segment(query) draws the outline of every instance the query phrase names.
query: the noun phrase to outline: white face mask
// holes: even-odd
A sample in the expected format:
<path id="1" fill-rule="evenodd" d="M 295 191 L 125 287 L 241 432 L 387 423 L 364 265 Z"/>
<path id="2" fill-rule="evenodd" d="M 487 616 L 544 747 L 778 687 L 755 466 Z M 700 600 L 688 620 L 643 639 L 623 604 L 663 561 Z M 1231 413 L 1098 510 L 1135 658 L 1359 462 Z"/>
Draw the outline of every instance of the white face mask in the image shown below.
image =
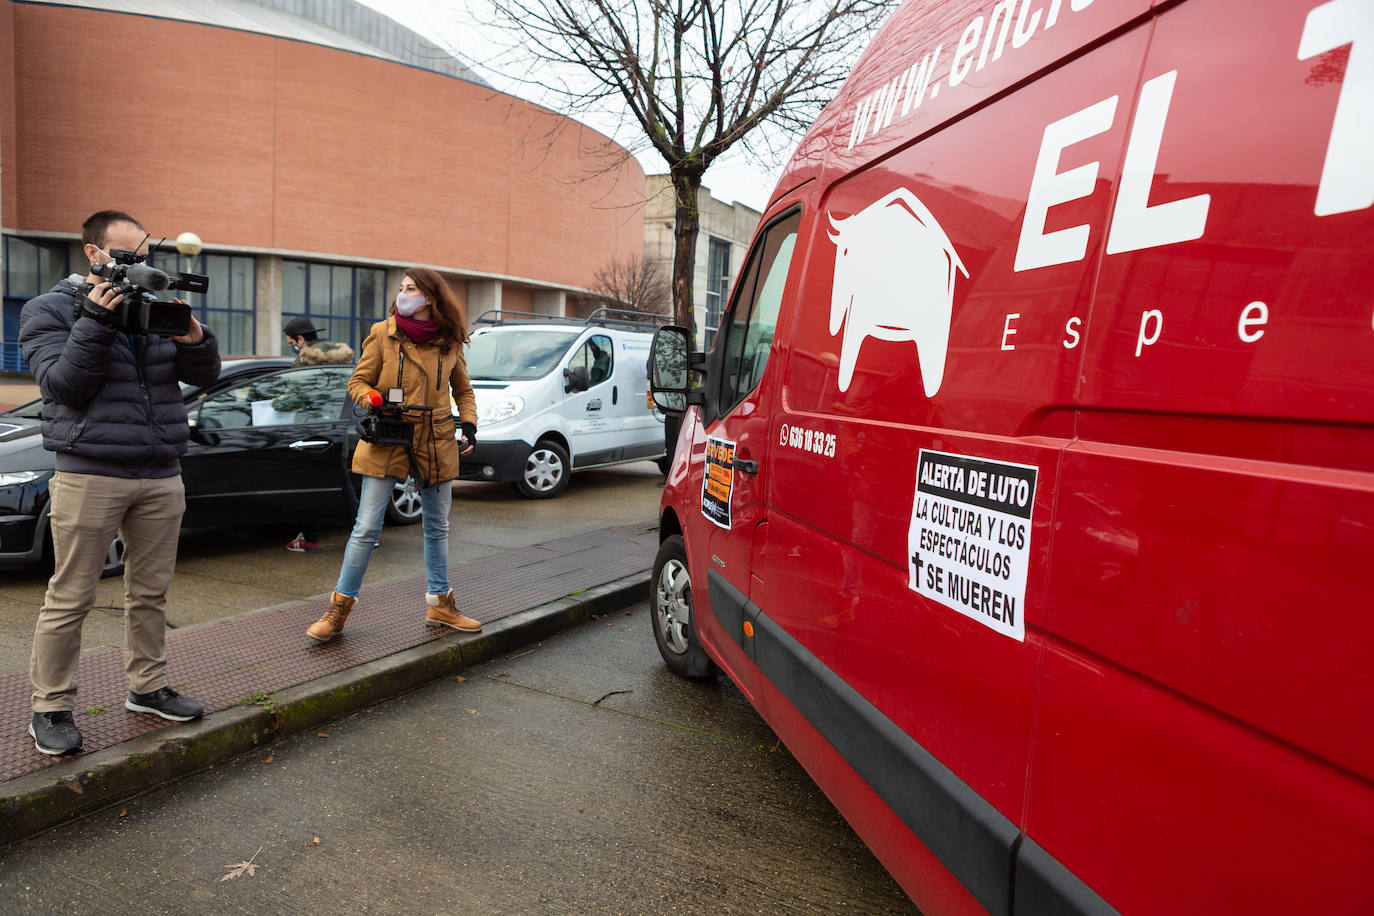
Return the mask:
<path id="1" fill-rule="evenodd" d="M 419 310 L 427 305 L 425 297 L 421 295 L 412 296 L 404 294 L 398 294 L 396 298 L 396 309 L 399 314 L 406 317 L 411 317 Z"/>

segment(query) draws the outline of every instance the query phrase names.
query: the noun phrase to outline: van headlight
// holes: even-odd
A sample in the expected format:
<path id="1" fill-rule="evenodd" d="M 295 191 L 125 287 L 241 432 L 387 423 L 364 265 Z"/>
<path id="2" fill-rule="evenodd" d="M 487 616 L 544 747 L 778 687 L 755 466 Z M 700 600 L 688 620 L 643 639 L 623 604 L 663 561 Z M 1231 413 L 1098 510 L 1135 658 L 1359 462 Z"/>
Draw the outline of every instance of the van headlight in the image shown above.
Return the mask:
<path id="1" fill-rule="evenodd" d="M 523 399 L 517 396 L 510 396 L 493 401 L 478 412 L 478 425 L 485 425 L 500 422 L 515 416 L 523 410 L 524 404 Z"/>

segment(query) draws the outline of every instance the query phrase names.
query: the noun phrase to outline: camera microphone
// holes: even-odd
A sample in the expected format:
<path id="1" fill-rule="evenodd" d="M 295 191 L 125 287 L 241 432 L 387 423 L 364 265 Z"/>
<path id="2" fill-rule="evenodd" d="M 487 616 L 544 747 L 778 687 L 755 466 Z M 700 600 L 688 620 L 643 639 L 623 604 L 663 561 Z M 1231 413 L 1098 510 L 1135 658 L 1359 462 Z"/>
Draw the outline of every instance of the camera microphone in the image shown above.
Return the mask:
<path id="1" fill-rule="evenodd" d="M 365 394 L 365 399 L 371 407 L 381 407 L 383 403 L 382 395 L 376 389 L 369 389 Z"/>
<path id="2" fill-rule="evenodd" d="M 160 291 L 168 289 L 171 285 L 171 279 L 168 274 L 161 270 L 144 264 L 133 264 L 128 266 L 126 273 L 127 282 L 143 289 L 153 291 Z"/>

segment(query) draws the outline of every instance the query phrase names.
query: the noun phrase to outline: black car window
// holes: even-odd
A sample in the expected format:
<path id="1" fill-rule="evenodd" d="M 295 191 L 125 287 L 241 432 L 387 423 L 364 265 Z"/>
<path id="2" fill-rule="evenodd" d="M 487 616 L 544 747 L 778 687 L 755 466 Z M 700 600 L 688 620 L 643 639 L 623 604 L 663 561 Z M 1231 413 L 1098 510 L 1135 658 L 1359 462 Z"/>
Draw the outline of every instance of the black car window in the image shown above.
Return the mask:
<path id="1" fill-rule="evenodd" d="M 352 367 L 305 367 L 247 381 L 211 396 L 203 402 L 200 412 L 200 426 L 205 429 L 262 427 L 321 422 L 338 419 Z"/>

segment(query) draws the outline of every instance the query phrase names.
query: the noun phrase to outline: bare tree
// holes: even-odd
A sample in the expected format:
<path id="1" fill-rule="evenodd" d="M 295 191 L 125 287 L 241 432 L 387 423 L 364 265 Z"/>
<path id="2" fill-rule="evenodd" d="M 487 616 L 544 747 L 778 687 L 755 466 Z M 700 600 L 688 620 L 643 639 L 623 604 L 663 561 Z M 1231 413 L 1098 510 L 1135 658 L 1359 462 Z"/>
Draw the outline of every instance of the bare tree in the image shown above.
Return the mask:
<path id="1" fill-rule="evenodd" d="M 667 163 L 675 198 L 675 239 L 671 297 L 676 322 L 692 328 L 692 285 L 699 221 L 698 196 L 705 172 L 718 157 L 739 142 L 749 151 L 758 138 L 768 139 L 758 128 L 768 123 L 791 139 L 805 129 L 843 81 L 857 51 L 896 0 L 493 0 L 499 24 L 519 39 L 525 53 L 556 67 L 575 67 L 585 78 L 575 83 L 546 78 L 537 82 L 571 111 L 587 110 L 608 102 L 625 105 L 645 140 Z"/>
<path id="2" fill-rule="evenodd" d="M 595 284 L 593 288 L 603 306 L 651 314 L 666 314 L 670 302 L 668 283 L 661 266 L 657 262 L 647 261 L 639 254 L 610 260 L 594 273 Z"/>

